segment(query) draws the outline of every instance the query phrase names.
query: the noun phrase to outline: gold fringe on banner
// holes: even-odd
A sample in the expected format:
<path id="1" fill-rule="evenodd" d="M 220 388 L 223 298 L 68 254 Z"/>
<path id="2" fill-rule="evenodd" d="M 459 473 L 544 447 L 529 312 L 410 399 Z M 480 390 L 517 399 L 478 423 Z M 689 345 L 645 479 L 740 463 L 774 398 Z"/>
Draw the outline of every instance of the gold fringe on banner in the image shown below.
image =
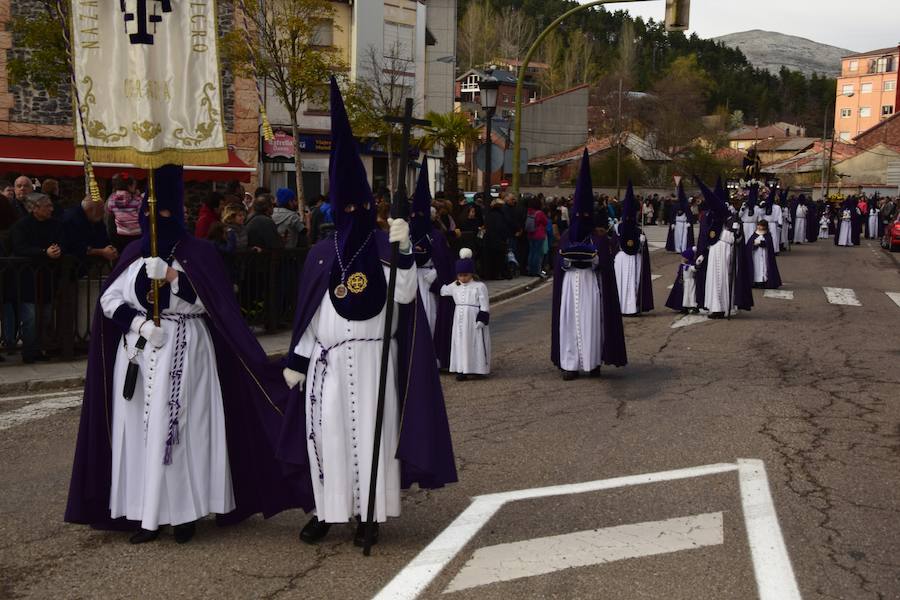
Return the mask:
<path id="1" fill-rule="evenodd" d="M 267 113 L 264 106 L 260 104 L 259 109 L 261 117 L 263 137 L 265 141 L 270 142 L 274 140 L 274 133 L 268 118 Z"/>
<path id="2" fill-rule="evenodd" d="M 133 165 L 138 168 L 147 169 L 155 169 L 168 164 L 199 165 L 206 165 L 223 164 L 228 162 L 228 152 L 226 148 L 204 149 L 167 149 L 156 152 L 140 152 L 132 148 L 116 148 L 93 146 L 88 146 L 91 160 L 95 162 L 107 162 Z M 76 159 L 84 160 L 84 147 L 76 146 Z"/>

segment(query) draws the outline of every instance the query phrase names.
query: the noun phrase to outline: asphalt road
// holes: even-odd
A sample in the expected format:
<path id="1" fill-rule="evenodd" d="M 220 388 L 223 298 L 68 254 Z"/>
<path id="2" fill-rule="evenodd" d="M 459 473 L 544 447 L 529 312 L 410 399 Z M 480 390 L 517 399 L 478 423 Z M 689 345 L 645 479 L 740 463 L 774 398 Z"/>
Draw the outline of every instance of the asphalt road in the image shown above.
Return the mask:
<path id="1" fill-rule="evenodd" d="M 352 527 L 336 527 L 319 547 L 303 546 L 296 537 L 307 517 L 296 511 L 265 521 L 259 518 L 225 529 L 204 520 L 191 544 L 177 546 L 167 533 L 159 542 L 135 547 L 122 534 L 101 532 L 62 523 L 79 408 L 60 402 L 49 416 L 29 418 L 0 430 L 0 598 L 372 598 L 480 495 L 758 459 L 765 467 L 779 526 L 757 538 L 756 557 L 747 536 L 763 509 L 746 499 L 738 471 L 505 502 L 463 545 L 420 596 L 455 598 L 642 598 L 691 599 L 757 598 L 760 584 L 776 590 L 772 598 L 789 598 L 794 581 L 803 598 L 900 598 L 900 306 L 884 292 L 900 292 L 896 259 L 864 241 L 862 248 L 844 249 L 823 242 L 798 248 L 778 261 L 792 299 L 768 298 L 756 290 L 754 310 L 727 321 L 709 321 L 673 329 L 677 316 L 663 306 L 677 259 L 658 251 L 652 254 L 656 312 L 626 322 L 629 366 L 604 370 L 602 378 L 562 382 L 549 361 L 549 286 L 495 307 L 491 321 L 495 372 L 488 380 L 459 383 L 448 377 L 444 381 L 461 482 L 441 491 L 406 493 L 402 517 L 385 525 L 372 557 L 364 558 L 352 544 Z M 719 539 L 665 552 L 644 534 L 632 534 L 623 557 L 610 557 L 603 541 L 589 551 L 608 558 L 534 575 L 576 551 L 569 534 L 690 517 L 712 514 Z M 514 579 L 477 584 L 463 570 L 477 567 L 502 579 L 512 572 L 508 564 L 498 566 L 496 555 L 511 557 L 523 546 L 533 556 Z M 782 538 L 791 562 L 787 580 L 766 578 L 765 559 Z M 861 306 L 830 305 L 822 287 L 852 288 Z M 43 399 L 0 400 L 0 418 Z"/>

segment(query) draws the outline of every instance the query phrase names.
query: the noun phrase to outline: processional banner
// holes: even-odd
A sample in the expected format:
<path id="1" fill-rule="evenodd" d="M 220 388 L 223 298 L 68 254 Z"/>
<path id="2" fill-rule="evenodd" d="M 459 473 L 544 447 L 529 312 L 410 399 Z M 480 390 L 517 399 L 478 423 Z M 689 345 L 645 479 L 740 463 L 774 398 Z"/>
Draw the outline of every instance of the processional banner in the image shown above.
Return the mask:
<path id="1" fill-rule="evenodd" d="M 93 161 L 129 163 L 151 170 L 166 164 L 214 164 L 228 162 L 223 117 L 215 0 L 70 0 L 71 46 L 77 93 L 75 97 L 75 139 L 80 158 L 86 146 Z"/>

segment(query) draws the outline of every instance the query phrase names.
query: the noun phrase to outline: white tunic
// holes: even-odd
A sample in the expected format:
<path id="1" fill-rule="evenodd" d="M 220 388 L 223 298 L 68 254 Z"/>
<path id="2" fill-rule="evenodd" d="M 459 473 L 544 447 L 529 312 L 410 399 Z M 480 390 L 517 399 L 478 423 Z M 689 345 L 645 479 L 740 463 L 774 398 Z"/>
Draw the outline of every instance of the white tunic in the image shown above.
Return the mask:
<path id="1" fill-rule="evenodd" d="M 795 217 L 793 243 L 801 244 L 807 241 L 806 238 L 808 208 L 804 205 L 801 204 L 797 206 Z"/>
<path id="2" fill-rule="evenodd" d="M 873 239 L 881 237 L 881 232 L 877 231 L 878 227 L 878 214 L 876 210 L 870 210 L 868 218 L 868 229 L 869 237 Z"/>
<path id="3" fill-rule="evenodd" d="M 427 316 L 429 327 L 433 336 L 435 325 L 438 301 L 438 297 L 430 291 L 430 287 L 437 277 L 437 273 L 430 259 L 424 267 L 418 267 L 417 271 L 418 287 L 425 312 Z"/>
<path id="4" fill-rule="evenodd" d="M 742 224 L 744 239 L 747 240 L 754 234 L 758 222 L 762 217 L 763 211 L 757 207 L 754 207 L 752 215 L 746 206 L 745 206 L 741 208 L 740 217 Z"/>
<path id="5" fill-rule="evenodd" d="M 686 215 L 676 216 L 674 227 L 674 239 L 675 251 L 680 254 L 687 249 L 688 239 L 688 231 L 690 227 Z"/>
<path id="6" fill-rule="evenodd" d="M 783 214 L 782 209 L 779 205 L 773 205 L 771 214 L 764 214 L 763 218 L 769 222 L 769 232 L 772 237 L 775 254 L 780 253 L 780 242 L 782 239 Z"/>
<path id="7" fill-rule="evenodd" d="M 226 441 L 224 413 L 214 347 L 203 318 L 183 318 L 206 314 L 200 298 L 191 304 L 175 295 L 181 275 L 172 285 L 169 308 L 162 315 L 161 326 L 167 333 L 166 343 L 158 349 L 149 344 L 137 357 L 140 372 L 133 398 L 127 402 L 122 395 L 129 355 L 139 337 L 131 331 L 124 336 L 129 350 L 119 343 L 113 375 L 112 470 L 110 501 L 111 517 L 140 521 L 143 529 L 156 530 L 159 525 L 189 523 L 212 513 L 225 514 L 235 508 Z M 144 263 L 139 260 L 131 264 L 106 290 L 100 300 L 103 313 L 109 318 L 124 304 L 141 311 L 134 285 Z M 178 318 L 184 331 L 184 347 L 178 415 L 179 443 L 172 445 L 171 464 L 163 465 L 169 428 L 173 365 L 176 361 Z M 171 267 L 181 270 L 176 260 Z"/>
<path id="8" fill-rule="evenodd" d="M 560 368 L 567 371 L 590 371 L 600 366 L 602 361 L 603 323 L 602 298 L 597 273 L 591 269 L 572 269 L 565 272 L 562 280 L 559 320 L 559 354 Z"/>
<path id="9" fill-rule="evenodd" d="M 829 221 L 827 216 L 822 216 L 820 219 L 820 224 L 819 237 L 823 239 L 829 239 Z"/>
<path id="10" fill-rule="evenodd" d="M 386 312 L 384 306 L 377 316 L 363 321 L 352 321 L 340 316 L 327 293 L 294 350 L 297 355 L 310 358 L 306 382 L 307 444 L 317 517 L 327 523 L 343 523 L 358 515 L 366 520 L 375 425 L 382 342 Z M 397 345 L 393 340 L 388 369 L 374 518 L 380 523 L 400 514 L 400 462 L 395 457 L 399 439 L 400 419 L 396 381 Z M 398 269 L 395 296 L 395 304 L 409 304 L 417 298 L 417 272 L 414 264 L 410 269 Z M 396 334 L 399 307 L 395 305 L 393 323 Z"/>
<path id="11" fill-rule="evenodd" d="M 683 295 L 682 304 L 684 308 L 697 308 L 696 291 L 696 281 L 695 279 L 696 267 L 692 266 L 688 266 L 687 268 L 682 270 Z"/>
<path id="12" fill-rule="evenodd" d="M 842 217 L 839 224 L 838 235 L 838 246 L 853 246 L 852 233 L 852 224 L 850 210 L 844 210 L 842 213 Z"/>
<path id="13" fill-rule="evenodd" d="M 723 313 L 730 314 L 729 305 L 731 278 L 732 259 L 734 239 L 734 233 L 723 228 L 719 242 L 710 247 L 707 262 L 707 273 L 705 285 L 705 298 L 706 308 L 713 313 Z"/>
<path id="14" fill-rule="evenodd" d="M 452 283 L 441 287 L 441 295 L 451 297 L 455 304 L 452 332 L 449 372 L 463 374 L 474 374 L 485 375 L 490 373 L 491 341 L 489 327 L 476 328 L 476 319 L 479 312 L 489 312 L 489 298 L 487 286 L 481 282 L 473 280 L 467 283 Z"/>
<path id="15" fill-rule="evenodd" d="M 755 238 L 752 250 L 752 258 L 754 273 L 753 283 L 763 283 L 767 281 L 767 250 L 764 238 Z"/>

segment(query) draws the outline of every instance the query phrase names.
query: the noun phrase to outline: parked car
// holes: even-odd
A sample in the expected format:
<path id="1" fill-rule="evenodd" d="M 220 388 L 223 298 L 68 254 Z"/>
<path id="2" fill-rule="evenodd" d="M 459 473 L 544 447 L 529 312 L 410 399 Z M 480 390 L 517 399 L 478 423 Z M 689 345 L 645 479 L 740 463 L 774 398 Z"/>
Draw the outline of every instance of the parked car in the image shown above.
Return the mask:
<path id="1" fill-rule="evenodd" d="M 881 244 L 882 248 L 890 250 L 892 252 L 900 251 L 900 217 L 892 223 L 885 226 L 885 232 Z"/>

